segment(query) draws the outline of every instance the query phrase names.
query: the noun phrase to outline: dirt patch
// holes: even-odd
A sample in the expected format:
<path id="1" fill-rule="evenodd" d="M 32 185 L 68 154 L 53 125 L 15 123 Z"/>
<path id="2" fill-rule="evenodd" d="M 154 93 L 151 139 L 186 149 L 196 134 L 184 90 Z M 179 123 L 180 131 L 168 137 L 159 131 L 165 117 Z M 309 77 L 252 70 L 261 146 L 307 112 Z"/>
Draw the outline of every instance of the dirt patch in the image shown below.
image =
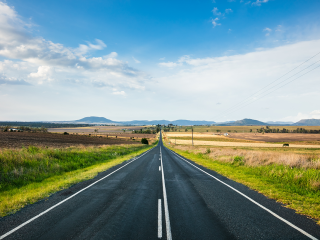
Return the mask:
<path id="1" fill-rule="evenodd" d="M 75 135 L 68 135 L 49 133 L 39 133 L 17 132 L 0 132 L 0 148 L 19 148 L 23 146 L 27 146 L 32 145 L 46 147 L 44 146 L 53 147 L 66 147 L 80 145 L 104 145 L 127 144 L 140 144 L 140 141 L 133 141 L 129 138 L 125 139 L 118 138 L 120 139 L 101 137 L 97 136 Z"/>
<path id="2" fill-rule="evenodd" d="M 290 133 L 267 133 L 263 134 L 259 133 L 232 133 L 228 136 L 229 138 L 242 139 L 255 141 L 272 142 L 297 142 L 306 141 L 315 142 L 312 144 L 318 144 L 316 143 L 318 140 L 320 145 L 320 134 L 310 134 Z"/>
<path id="3" fill-rule="evenodd" d="M 87 127 L 67 128 L 48 128 L 48 131 L 51 132 L 59 133 L 63 132 L 76 133 L 80 134 L 82 133 L 84 134 L 95 133 L 96 128 L 98 132 L 97 133 L 103 134 L 112 133 L 119 134 L 123 133 L 127 134 L 131 134 L 132 131 L 135 130 L 145 129 L 145 126 L 141 127 L 143 126 L 89 126 L 91 127 Z"/>

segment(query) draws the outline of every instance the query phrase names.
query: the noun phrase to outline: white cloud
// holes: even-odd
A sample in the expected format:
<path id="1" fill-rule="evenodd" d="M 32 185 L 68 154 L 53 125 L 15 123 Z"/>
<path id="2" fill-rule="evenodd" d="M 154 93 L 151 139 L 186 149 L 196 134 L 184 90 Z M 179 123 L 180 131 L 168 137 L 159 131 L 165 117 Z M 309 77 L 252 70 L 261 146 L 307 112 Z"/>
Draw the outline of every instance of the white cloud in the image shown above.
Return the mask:
<path id="1" fill-rule="evenodd" d="M 53 69 L 51 67 L 47 66 L 39 66 L 38 69 L 39 70 L 35 73 L 30 73 L 29 76 L 31 78 L 37 78 L 39 80 L 38 83 L 42 84 L 44 80 L 50 81 L 54 80 L 51 78 L 52 72 L 53 74 Z"/>
<path id="2" fill-rule="evenodd" d="M 281 32 L 283 27 L 281 26 L 283 25 L 278 25 L 275 31 L 277 32 Z"/>
<path id="3" fill-rule="evenodd" d="M 107 47 L 105 43 L 99 39 L 95 39 L 95 43 L 80 44 L 78 48 L 70 48 L 58 43 L 54 43 L 41 37 L 33 37 L 30 30 L 30 24 L 23 22 L 13 8 L 9 7 L 6 3 L 0 2 L 0 56 L 5 58 L 16 59 L 14 64 L 24 66 L 23 71 L 19 71 L 20 76 L 16 79 L 28 79 L 28 81 L 42 83 L 46 80 L 67 81 L 67 76 L 71 79 L 80 79 L 83 81 L 91 81 L 86 77 L 97 78 L 101 80 L 100 73 L 103 72 L 103 80 L 107 85 L 113 82 L 115 85 L 120 77 L 122 82 L 129 81 L 128 85 L 135 85 L 142 89 L 144 82 L 149 78 L 146 74 L 128 66 L 127 63 L 117 59 L 117 53 L 113 52 L 103 57 L 89 57 L 85 55 L 93 51 L 101 50 Z M 15 77 L 17 73 L 5 69 L 6 73 L 8 77 Z"/>
<path id="4" fill-rule="evenodd" d="M 162 98 L 171 99 L 178 99 L 186 105 L 192 105 L 201 116 L 201 111 L 208 109 L 213 112 L 217 110 L 211 103 L 222 102 L 225 108 L 229 108 L 241 100 L 245 99 L 265 86 L 314 55 L 314 51 L 320 44 L 320 40 L 311 40 L 269 49 L 262 49 L 244 54 L 239 54 L 217 57 L 197 58 L 189 56 L 183 56 L 175 62 L 170 62 L 170 66 L 179 66 L 179 68 L 173 69 L 168 76 L 157 77 L 155 80 L 160 83 L 159 87 L 162 93 L 165 93 Z M 318 101 L 316 100 L 319 95 L 320 82 L 317 81 L 320 68 L 313 71 L 280 89 L 256 101 L 252 104 L 235 113 L 238 120 L 245 117 L 260 118 L 264 117 L 267 118 L 279 119 L 298 109 L 316 108 Z M 272 116 L 264 110 L 269 107 L 272 111 Z M 211 116 L 219 115 L 219 113 L 207 113 L 208 118 Z M 314 94 L 306 95 L 311 91 L 315 91 Z M 320 60 L 318 56 L 314 61 Z M 219 121 L 224 119 L 213 119 Z M 192 95 L 192 99 L 188 98 Z M 222 114 L 221 118 L 225 118 Z"/>
<path id="5" fill-rule="evenodd" d="M 228 15 L 228 13 L 232 13 L 234 11 L 231 9 L 225 9 L 225 11 Z"/>
<path id="6" fill-rule="evenodd" d="M 163 62 L 158 64 L 161 66 L 164 67 L 172 68 L 178 66 L 179 64 L 172 62 Z"/>
<path id="7" fill-rule="evenodd" d="M 74 51 L 81 55 L 87 54 L 89 51 L 96 50 L 101 50 L 106 47 L 108 46 L 101 40 L 97 39 L 95 39 L 95 40 L 97 44 L 95 45 L 89 42 L 87 42 L 87 45 L 81 44 L 79 45 L 78 49 L 77 49 Z"/>
<path id="8" fill-rule="evenodd" d="M 12 77 L 10 78 L 4 75 L 5 74 L 0 74 L 0 85 L 6 84 L 7 85 L 30 85 L 30 84 L 23 80 L 14 78 Z"/>
<path id="9" fill-rule="evenodd" d="M 266 28 L 262 30 L 265 32 L 267 32 L 265 36 L 269 36 L 271 31 L 273 30 L 271 29 L 266 27 Z"/>
<path id="10" fill-rule="evenodd" d="M 214 18 L 216 19 L 212 19 L 211 22 L 214 28 L 215 27 L 219 25 L 222 25 L 216 21 L 220 20 L 218 19 L 220 18 Z"/>
<path id="11" fill-rule="evenodd" d="M 221 12 L 219 12 L 217 7 L 214 7 L 214 9 L 212 11 L 214 15 L 221 15 Z"/>
<path id="12" fill-rule="evenodd" d="M 123 91 L 114 91 L 113 94 L 116 95 L 120 95 L 124 96 L 127 94 Z"/>
<path id="13" fill-rule="evenodd" d="M 158 60 L 162 60 L 161 61 L 165 60 L 165 57 L 163 57 Z"/>
<path id="14" fill-rule="evenodd" d="M 310 113 L 311 115 L 320 117 L 320 110 L 315 110 Z"/>
<path id="15" fill-rule="evenodd" d="M 142 63 L 140 61 L 133 57 L 132 57 L 136 64 L 137 62 L 137 64 Z"/>
<path id="16" fill-rule="evenodd" d="M 290 121 L 297 122 L 303 119 L 320 119 L 320 110 L 315 110 L 309 113 L 302 113 L 300 112 L 296 115 L 292 116 L 288 116 L 284 118 L 281 119 L 281 121 Z"/>
<path id="17" fill-rule="evenodd" d="M 252 5 L 261 6 L 261 3 L 266 3 L 270 0 L 257 0 L 257 1 L 252 3 Z"/>
<path id="18" fill-rule="evenodd" d="M 111 52 L 110 54 L 106 55 L 103 57 L 104 59 L 111 58 L 115 58 L 119 55 L 115 52 Z"/>

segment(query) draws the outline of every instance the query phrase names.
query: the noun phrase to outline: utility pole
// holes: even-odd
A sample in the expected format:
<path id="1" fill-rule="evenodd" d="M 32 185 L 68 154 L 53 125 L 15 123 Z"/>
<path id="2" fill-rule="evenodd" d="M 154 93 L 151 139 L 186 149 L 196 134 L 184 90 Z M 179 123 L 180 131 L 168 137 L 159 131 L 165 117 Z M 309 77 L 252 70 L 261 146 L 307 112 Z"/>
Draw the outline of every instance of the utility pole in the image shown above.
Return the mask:
<path id="1" fill-rule="evenodd" d="M 193 125 L 192 127 L 192 147 L 193 145 Z"/>

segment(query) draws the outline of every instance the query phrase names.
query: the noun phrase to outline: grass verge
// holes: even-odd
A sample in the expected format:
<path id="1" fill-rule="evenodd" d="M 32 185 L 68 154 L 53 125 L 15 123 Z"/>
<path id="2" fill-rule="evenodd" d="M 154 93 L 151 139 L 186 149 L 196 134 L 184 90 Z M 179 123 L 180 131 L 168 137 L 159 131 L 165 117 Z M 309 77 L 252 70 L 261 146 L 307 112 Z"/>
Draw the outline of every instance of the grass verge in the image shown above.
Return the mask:
<path id="1" fill-rule="evenodd" d="M 248 166 L 245 165 L 241 156 L 235 156 L 232 162 L 226 162 L 222 160 L 214 159 L 207 154 L 190 152 L 191 150 L 184 151 L 167 145 L 165 146 L 170 149 L 202 166 L 215 171 L 233 180 L 243 184 L 265 195 L 266 196 L 284 204 L 289 208 L 296 210 L 296 212 L 316 219 L 317 222 L 320 226 L 320 171 L 317 169 L 308 169 L 298 168 L 277 164 L 266 165 Z"/>
<path id="2" fill-rule="evenodd" d="M 56 192 L 67 188 L 79 182 L 94 178 L 97 174 L 134 157 L 153 147 L 157 142 L 151 145 L 131 145 L 109 146 L 78 148 L 50 149 L 29 147 L 28 149 L 16 150 L 7 150 L 0 152 L 1 181 L 0 196 L 0 218 L 13 213 L 25 206 L 36 202 L 47 197 Z M 6 157 L 11 155 L 10 162 Z"/>

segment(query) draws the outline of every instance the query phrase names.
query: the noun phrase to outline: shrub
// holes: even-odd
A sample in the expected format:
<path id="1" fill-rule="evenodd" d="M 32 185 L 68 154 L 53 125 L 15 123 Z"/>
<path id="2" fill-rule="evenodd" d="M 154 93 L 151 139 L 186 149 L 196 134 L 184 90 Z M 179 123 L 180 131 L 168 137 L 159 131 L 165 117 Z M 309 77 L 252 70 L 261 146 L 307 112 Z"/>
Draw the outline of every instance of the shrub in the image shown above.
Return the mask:
<path id="1" fill-rule="evenodd" d="M 69 135 L 69 133 L 67 132 L 62 133 L 65 135 Z"/>
<path id="2" fill-rule="evenodd" d="M 235 156 L 234 159 L 233 163 L 238 163 L 240 165 L 244 165 L 244 157 L 242 156 Z"/>
<path id="3" fill-rule="evenodd" d="M 141 141 L 142 144 L 148 144 L 148 140 L 146 138 L 142 138 Z"/>

